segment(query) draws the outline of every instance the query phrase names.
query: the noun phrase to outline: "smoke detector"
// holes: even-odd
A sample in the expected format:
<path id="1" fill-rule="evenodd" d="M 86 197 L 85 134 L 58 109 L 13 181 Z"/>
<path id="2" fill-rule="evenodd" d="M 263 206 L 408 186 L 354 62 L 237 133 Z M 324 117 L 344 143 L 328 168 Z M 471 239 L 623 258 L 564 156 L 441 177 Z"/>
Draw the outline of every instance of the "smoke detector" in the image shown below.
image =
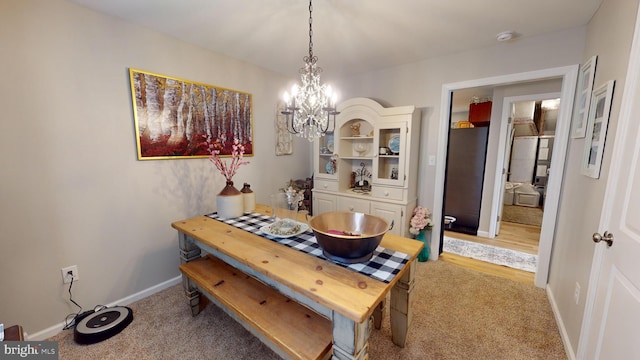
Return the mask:
<path id="1" fill-rule="evenodd" d="M 507 41 L 513 39 L 515 35 L 514 31 L 503 31 L 505 32 L 498 33 L 496 36 L 497 41 L 502 42 Z"/>

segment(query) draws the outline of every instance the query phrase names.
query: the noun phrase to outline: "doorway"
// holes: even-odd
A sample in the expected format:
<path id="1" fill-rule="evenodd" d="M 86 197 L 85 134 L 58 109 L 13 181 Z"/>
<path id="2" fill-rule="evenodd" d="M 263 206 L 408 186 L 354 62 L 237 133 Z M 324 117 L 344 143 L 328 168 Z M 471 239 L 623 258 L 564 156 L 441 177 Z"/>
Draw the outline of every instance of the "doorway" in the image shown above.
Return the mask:
<path id="1" fill-rule="evenodd" d="M 547 281 L 553 237 L 555 229 L 555 220 L 560 193 L 571 118 L 571 106 L 575 92 L 578 68 L 578 64 L 570 66 L 516 74 L 443 85 L 441 101 L 441 114 L 438 137 L 438 146 L 436 158 L 435 194 L 443 194 L 447 152 L 449 123 L 452 105 L 452 95 L 454 91 L 482 87 L 495 87 L 555 79 L 561 82 L 560 98 L 563 104 L 568 104 L 559 108 L 556 132 L 556 138 L 562 140 L 556 141 L 553 151 L 554 162 L 550 169 L 551 176 L 548 183 L 545 210 L 542 223 L 538 256 L 538 263 L 535 276 L 535 286 L 544 287 Z M 440 242 L 444 233 L 442 213 L 434 213 L 434 233 L 440 234 L 439 241 L 434 241 L 431 248 L 433 257 L 437 259 Z M 443 209 L 443 197 L 434 195 L 434 209 Z M 489 157 L 496 156 L 494 148 L 493 153 L 488 152 Z"/>
<path id="2" fill-rule="evenodd" d="M 445 229 L 443 240 L 443 251 L 521 270 L 535 272 L 548 178 L 561 93 L 550 93 L 504 97 L 501 110 L 497 107 L 492 110 L 501 113 L 501 117 L 494 116 L 494 123 L 477 123 L 477 96 L 473 96 L 470 104 L 466 98 L 470 91 L 489 95 L 487 89 L 454 91 L 452 102 L 459 105 L 452 107 L 445 185 L 444 215 L 457 217 L 457 221 Z M 493 201 L 484 201 L 484 206 L 492 206 L 491 211 L 484 212 L 487 221 L 480 221 L 480 202 L 472 189 L 482 192 L 484 169 L 492 163 L 491 159 L 485 159 L 486 147 L 471 146 L 480 133 L 486 135 L 488 125 L 495 127 L 506 127 L 504 145 L 497 154 Z M 478 169 L 471 165 L 477 157 L 481 163 Z M 547 86 L 560 88 L 561 84 L 552 82 Z M 491 108 L 491 100 L 485 100 L 484 104 Z M 485 223 L 484 228 L 476 226 L 481 222 Z M 491 196 L 489 191 L 484 191 L 484 196 Z M 475 216 L 471 221 L 468 216 Z"/>
<path id="3" fill-rule="evenodd" d="M 494 187 L 494 197 L 490 214 L 489 238 L 493 238 L 500 233 L 502 221 L 541 227 L 546 199 L 559 111 L 561 103 L 560 93 L 546 93 L 503 98 L 502 124 L 506 123 L 504 146 L 499 148 Z"/>

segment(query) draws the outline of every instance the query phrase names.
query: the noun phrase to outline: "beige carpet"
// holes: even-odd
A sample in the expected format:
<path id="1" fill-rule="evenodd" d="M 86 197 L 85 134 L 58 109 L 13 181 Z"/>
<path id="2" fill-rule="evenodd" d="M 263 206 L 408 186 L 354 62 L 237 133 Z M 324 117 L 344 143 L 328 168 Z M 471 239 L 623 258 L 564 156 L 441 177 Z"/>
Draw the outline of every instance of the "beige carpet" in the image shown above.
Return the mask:
<path id="1" fill-rule="evenodd" d="M 371 359 L 567 359 L 564 348 L 544 290 L 533 286 L 487 275 L 442 261 L 430 262 L 418 263 L 413 319 L 405 348 L 398 348 L 391 341 L 387 310 L 382 330 L 374 330 L 371 336 L 369 354 Z M 211 304 L 196 317 L 192 318 L 180 284 L 130 305 L 134 313 L 134 320 L 123 332 L 100 343 L 82 346 L 73 343 L 73 330 L 68 330 L 50 339 L 59 342 L 61 359 L 279 359 L 276 355 L 224 313 Z"/>
<path id="2" fill-rule="evenodd" d="M 502 221 L 512 222 L 516 223 L 539 226 L 542 224 L 543 210 L 538 207 L 529 207 L 513 205 L 504 205 L 503 208 Z"/>

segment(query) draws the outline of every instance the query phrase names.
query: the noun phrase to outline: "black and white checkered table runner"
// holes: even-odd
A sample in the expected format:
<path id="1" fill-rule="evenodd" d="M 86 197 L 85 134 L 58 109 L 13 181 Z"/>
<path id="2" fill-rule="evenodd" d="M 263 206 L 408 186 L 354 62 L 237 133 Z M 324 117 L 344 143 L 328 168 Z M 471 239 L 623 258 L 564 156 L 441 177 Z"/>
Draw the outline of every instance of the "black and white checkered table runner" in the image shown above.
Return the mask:
<path id="1" fill-rule="evenodd" d="M 276 242 L 303 252 L 331 262 L 351 270 L 371 277 L 386 283 L 390 282 L 393 278 L 408 261 L 410 259 L 409 255 L 380 246 L 375 250 L 372 258 L 368 261 L 363 263 L 349 264 L 344 264 L 330 260 L 324 257 L 322 252 L 311 229 L 299 235 L 286 238 L 279 238 L 262 233 L 259 229 L 263 226 L 268 225 L 272 222 L 271 217 L 262 214 L 254 213 L 245 214 L 239 217 L 230 219 L 219 219 L 216 213 L 206 215 L 209 217 Z"/>

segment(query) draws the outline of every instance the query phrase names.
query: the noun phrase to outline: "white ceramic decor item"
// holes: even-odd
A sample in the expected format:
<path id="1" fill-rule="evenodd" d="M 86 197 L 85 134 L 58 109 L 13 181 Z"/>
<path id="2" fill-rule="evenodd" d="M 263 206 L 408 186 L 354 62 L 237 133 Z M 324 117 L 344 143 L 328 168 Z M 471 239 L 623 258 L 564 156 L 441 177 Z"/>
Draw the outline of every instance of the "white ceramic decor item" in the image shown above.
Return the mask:
<path id="1" fill-rule="evenodd" d="M 244 211 L 244 203 L 243 194 L 234 187 L 232 181 L 227 181 L 227 185 L 225 187 L 216 197 L 216 204 L 218 217 L 222 219 L 228 219 L 238 217 L 242 215 Z"/>

